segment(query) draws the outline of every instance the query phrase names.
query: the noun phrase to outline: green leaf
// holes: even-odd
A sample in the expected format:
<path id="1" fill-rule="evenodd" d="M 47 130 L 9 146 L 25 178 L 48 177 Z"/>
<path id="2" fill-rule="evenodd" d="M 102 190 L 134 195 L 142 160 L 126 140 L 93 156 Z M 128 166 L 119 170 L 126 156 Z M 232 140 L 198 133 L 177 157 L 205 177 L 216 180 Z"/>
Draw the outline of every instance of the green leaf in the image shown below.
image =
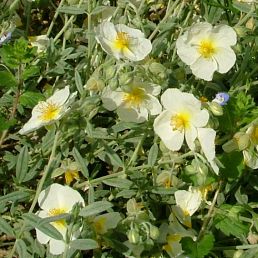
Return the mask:
<path id="1" fill-rule="evenodd" d="M 79 215 L 83 216 L 84 217 L 92 216 L 102 212 L 105 211 L 113 206 L 113 204 L 109 202 L 105 201 L 98 201 L 93 203 L 88 205 L 88 206 L 83 208 L 80 212 Z"/>
<path id="2" fill-rule="evenodd" d="M 28 149 L 26 145 L 21 149 L 21 150 L 18 156 L 17 162 L 16 165 L 16 177 L 18 181 L 18 183 L 22 183 L 26 176 L 28 169 L 28 158 L 29 160 Z"/>
<path id="3" fill-rule="evenodd" d="M 112 149 L 106 144 L 104 144 L 104 147 L 107 155 L 110 160 L 111 164 L 115 166 L 122 167 L 124 167 L 124 165 L 121 159 L 120 158 L 113 149 Z"/>
<path id="4" fill-rule="evenodd" d="M 75 15 L 83 14 L 86 13 L 86 8 L 85 8 L 86 6 L 81 5 L 81 7 L 79 8 L 76 6 L 63 6 L 59 8 L 58 7 L 58 12 L 63 13 Z"/>
<path id="5" fill-rule="evenodd" d="M 43 101 L 45 99 L 44 95 L 38 92 L 29 91 L 25 91 L 20 97 L 20 104 L 24 106 L 25 107 L 33 108 L 39 101 Z"/>
<path id="6" fill-rule="evenodd" d="M 248 225 L 239 219 L 239 214 L 243 209 L 241 206 L 237 205 L 233 205 L 233 206 L 226 204 L 220 206 L 221 211 L 223 211 L 223 213 L 218 213 L 215 215 L 214 222 L 215 227 L 223 232 L 226 236 L 232 235 L 239 238 L 243 236 L 248 234 L 249 229 Z"/>
<path id="7" fill-rule="evenodd" d="M 27 252 L 27 248 L 25 243 L 22 239 L 18 239 L 16 243 L 16 249 L 19 255 L 19 257 L 32 257 L 30 256 L 29 256 Z"/>
<path id="8" fill-rule="evenodd" d="M 89 178 L 89 174 L 87 166 L 87 162 L 86 161 L 81 155 L 78 150 L 74 147 L 72 152 L 73 154 L 73 156 L 75 160 L 80 166 L 81 171 L 83 174 L 85 178 Z"/>
<path id="9" fill-rule="evenodd" d="M 72 240 L 74 241 L 70 242 L 70 247 L 75 249 L 78 250 L 88 250 L 95 249 L 99 247 L 98 243 L 95 240 L 91 239 L 78 239 L 76 240 Z"/>
<path id="10" fill-rule="evenodd" d="M 208 234 L 204 236 L 203 237 L 199 242 L 193 241 L 193 239 L 188 237 L 183 239 L 181 242 L 182 243 L 182 247 L 186 254 L 189 258 L 203 258 L 207 255 L 208 255 L 210 251 L 213 247 L 214 243 L 214 237 L 212 234 Z"/>
<path id="11" fill-rule="evenodd" d="M 159 149 L 157 144 L 155 142 L 150 149 L 148 157 L 148 165 L 150 166 L 154 166 L 155 163 L 157 159 Z"/>
<path id="12" fill-rule="evenodd" d="M 107 6 L 98 6 L 92 10 L 91 14 L 94 15 L 98 14 L 108 9 Z"/>
<path id="13" fill-rule="evenodd" d="M 8 71 L 0 71 L 0 86 L 8 88 L 16 87 L 18 84 L 16 79 L 12 73 Z"/>
<path id="14" fill-rule="evenodd" d="M 30 197 L 32 195 L 28 192 L 22 191 L 17 191 L 10 193 L 0 197 L 0 204 L 2 205 L 4 203 L 11 201 L 11 202 L 18 201 L 23 201 Z"/>
<path id="15" fill-rule="evenodd" d="M 22 76 L 23 80 L 27 80 L 32 77 L 38 76 L 40 72 L 40 68 L 37 66 L 28 66 L 30 67 L 26 67 L 26 69 L 24 71 Z"/>
<path id="16" fill-rule="evenodd" d="M 113 178 L 109 179 L 103 180 L 103 183 L 107 185 L 115 187 L 124 189 L 128 189 L 132 186 L 133 182 L 127 179 L 123 178 Z"/>
<path id="17" fill-rule="evenodd" d="M 58 240 L 63 240 L 63 236 L 61 234 L 55 227 L 48 223 L 44 222 L 44 220 L 36 215 L 31 213 L 25 213 L 27 214 L 23 214 L 23 218 L 25 219 L 26 223 L 34 228 L 36 228 L 44 233 L 50 237 L 55 239 Z"/>
<path id="18" fill-rule="evenodd" d="M 16 124 L 16 119 L 7 120 L 3 117 L 0 115 L 0 132 L 8 129 L 12 126 Z"/>
<path id="19" fill-rule="evenodd" d="M 4 219 L 0 217 L 0 232 L 2 232 L 9 236 L 15 236 L 15 234 L 12 228 Z"/>
<path id="20" fill-rule="evenodd" d="M 81 77 L 78 71 L 76 69 L 75 72 L 75 83 L 78 90 L 80 94 L 81 95 L 82 95 L 84 91 L 82 83 Z"/>

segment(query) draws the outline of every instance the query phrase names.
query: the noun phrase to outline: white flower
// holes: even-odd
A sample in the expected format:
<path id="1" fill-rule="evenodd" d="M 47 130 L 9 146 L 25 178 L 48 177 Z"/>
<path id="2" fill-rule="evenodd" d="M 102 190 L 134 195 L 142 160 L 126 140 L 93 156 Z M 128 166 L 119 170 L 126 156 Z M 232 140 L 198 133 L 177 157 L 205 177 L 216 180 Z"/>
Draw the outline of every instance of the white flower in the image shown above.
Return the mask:
<path id="1" fill-rule="evenodd" d="M 150 53 L 152 49 L 152 45 L 150 40 L 146 39 L 144 35 L 140 30 L 131 28 L 125 25 L 121 24 L 114 25 L 114 24 L 108 21 L 103 21 L 96 29 L 96 39 L 101 46 L 104 51 L 109 54 L 112 55 L 117 59 L 124 58 L 128 59 L 132 61 L 138 61 L 142 60 Z"/>
<path id="2" fill-rule="evenodd" d="M 76 191 L 68 186 L 63 186 L 59 184 L 54 183 L 40 193 L 38 200 L 38 203 L 41 209 L 37 214 L 39 217 L 44 218 L 55 216 L 71 212 L 73 207 L 77 202 L 84 206 L 84 201 L 80 194 Z M 57 240 L 52 238 L 40 231 L 40 230 L 36 229 L 36 234 L 38 241 L 42 244 L 46 244 L 49 242 L 50 249 L 50 253 L 54 255 L 58 255 L 64 252 L 65 246 L 65 242 L 61 240 Z M 65 220 L 61 220 L 52 222 L 51 223 L 62 235 L 65 240 L 67 229 L 67 225 Z"/>
<path id="3" fill-rule="evenodd" d="M 154 121 L 154 130 L 156 134 L 158 134 L 168 149 L 173 151 L 177 151 L 181 148 L 185 138 L 188 146 L 191 150 L 195 150 L 195 144 L 194 142 L 198 136 L 203 151 L 215 172 L 218 173 L 218 168 L 214 162 L 215 156 L 215 147 L 214 143 L 216 132 L 210 128 L 202 128 L 207 125 L 209 118 L 209 112 L 205 109 L 201 110 L 201 102 L 189 93 L 184 93 L 177 89 L 168 89 L 161 95 L 161 102 L 165 109 Z"/>
<path id="4" fill-rule="evenodd" d="M 235 45 L 237 41 L 236 33 L 233 28 L 226 25 L 220 25 L 213 28 L 212 25 L 206 22 L 194 24 L 188 31 L 178 38 L 176 43 L 177 53 L 183 62 L 190 66 L 193 74 L 197 77 L 208 81 L 212 81 L 213 74 L 216 70 L 220 73 L 225 73 L 229 71 L 231 67 L 235 64 L 236 56 L 234 52 L 231 47 Z"/>
<path id="5" fill-rule="evenodd" d="M 19 133 L 23 135 L 33 131 L 41 127 L 52 123 L 60 119 L 69 109 L 69 100 L 74 97 L 76 93 L 71 94 L 71 97 L 70 95 L 69 86 L 66 86 L 64 89 L 56 91 L 53 96 L 52 96 L 45 101 L 41 101 L 33 108 L 32 112 L 32 116 L 30 119 L 23 127 L 19 132 Z"/>
<path id="6" fill-rule="evenodd" d="M 202 195 L 201 191 L 194 189 L 193 189 L 190 187 L 188 191 L 184 190 L 179 190 L 175 192 L 175 197 L 176 205 L 180 207 L 184 213 L 185 216 L 192 216 L 198 209 L 202 201 Z"/>
<path id="7" fill-rule="evenodd" d="M 120 119 L 124 121 L 141 123 L 147 120 L 149 115 L 156 115 L 160 113 L 162 108 L 156 96 L 160 93 L 160 86 L 145 83 L 137 81 L 137 80 L 127 85 L 125 90 L 118 88 L 114 91 L 113 91 L 108 87 L 103 90 L 102 98 L 103 106 L 107 109 L 111 111 L 117 109 L 117 113 Z"/>
<path id="8" fill-rule="evenodd" d="M 197 136 L 197 128 L 206 126 L 209 119 L 209 113 L 206 109 L 201 110 L 201 102 L 197 99 L 190 93 L 183 93 L 178 89 L 172 88 L 174 89 L 168 89 L 162 94 L 161 98 L 161 102 L 165 109 L 154 121 L 154 130 L 159 136 L 162 140 L 168 149 L 174 151 L 178 151 L 181 147 L 185 138 L 188 145 L 191 150 L 194 150 L 195 147 L 194 142 Z"/>

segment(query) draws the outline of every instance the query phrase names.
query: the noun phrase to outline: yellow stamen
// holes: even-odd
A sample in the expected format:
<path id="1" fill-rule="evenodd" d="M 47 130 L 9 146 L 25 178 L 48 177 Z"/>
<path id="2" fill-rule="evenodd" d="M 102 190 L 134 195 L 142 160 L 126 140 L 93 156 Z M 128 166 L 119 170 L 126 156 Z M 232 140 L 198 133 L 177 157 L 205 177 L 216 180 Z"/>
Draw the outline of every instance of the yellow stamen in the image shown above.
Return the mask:
<path id="1" fill-rule="evenodd" d="M 130 107 L 139 107 L 139 106 L 142 102 L 148 98 L 148 96 L 146 94 L 144 89 L 135 87 L 129 92 L 124 94 L 123 101 Z"/>
<path id="2" fill-rule="evenodd" d="M 114 43 L 115 48 L 121 50 L 126 50 L 130 47 L 129 46 L 130 41 L 128 33 L 124 32 L 118 32 L 115 40 Z"/>
<path id="3" fill-rule="evenodd" d="M 54 120 L 58 115 L 60 111 L 60 107 L 56 104 L 47 102 L 43 102 L 43 104 L 38 108 L 40 108 L 41 116 L 39 117 L 41 121 L 48 122 Z"/>
<path id="4" fill-rule="evenodd" d="M 213 42 L 211 40 L 207 39 L 205 39 L 200 42 L 198 50 L 202 57 L 207 58 L 211 58 L 216 52 L 217 51 L 215 46 Z"/>
<path id="5" fill-rule="evenodd" d="M 70 170 L 68 169 L 65 173 L 65 180 L 67 185 L 71 185 L 69 184 L 75 179 L 79 179 L 79 174 L 77 170 Z"/>
<path id="6" fill-rule="evenodd" d="M 63 214 L 67 212 L 67 210 L 63 208 L 54 208 L 48 211 L 48 215 L 51 217 L 53 216 L 57 216 Z M 66 223 L 64 219 L 60 220 L 59 220 L 52 222 L 54 226 L 59 227 L 65 227 Z"/>
<path id="7" fill-rule="evenodd" d="M 172 127 L 173 130 L 176 130 L 183 131 L 183 130 L 188 128 L 189 126 L 190 115 L 187 113 L 178 113 L 180 114 L 173 115 L 171 118 L 171 123 L 170 123 Z"/>

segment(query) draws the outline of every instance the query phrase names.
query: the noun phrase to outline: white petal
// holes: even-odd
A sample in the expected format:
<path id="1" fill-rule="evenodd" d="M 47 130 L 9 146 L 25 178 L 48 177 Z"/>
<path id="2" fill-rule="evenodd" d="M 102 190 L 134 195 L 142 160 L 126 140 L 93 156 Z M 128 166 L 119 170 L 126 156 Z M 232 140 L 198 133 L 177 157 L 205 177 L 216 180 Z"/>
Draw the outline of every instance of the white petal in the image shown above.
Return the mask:
<path id="1" fill-rule="evenodd" d="M 199 110 L 201 106 L 201 102 L 193 96 L 193 94 L 182 92 L 179 89 L 173 88 L 169 89 L 168 89 L 162 94 L 161 98 L 161 102 L 165 109 L 167 109 L 173 111 L 173 113 L 183 112 L 186 108 L 187 105 L 187 110 L 191 110 L 194 109 Z"/>
<path id="2" fill-rule="evenodd" d="M 152 96 L 153 95 L 148 94 L 149 99 L 146 102 L 146 107 L 149 111 L 151 115 L 157 115 L 161 113 L 162 109 L 162 107 L 157 98 Z"/>
<path id="3" fill-rule="evenodd" d="M 143 38 L 140 38 L 133 40 L 129 47 L 130 51 L 128 51 L 124 52 L 125 57 L 133 61 L 138 61 L 142 60 L 150 53 L 152 49 L 152 45 L 150 41 L 150 40 Z"/>
<path id="4" fill-rule="evenodd" d="M 112 91 L 109 87 L 105 87 L 107 88 L 104 88 L 101 98 L 103 103 L 103 105 L 107 110 L 112 111 L 116 109 L 116 108 L 122 104 L 123 100 L 124 94 L 119 87 L 116 91 Z"/>
<path id="5" fill-rule="evenodd" d="M 233 46 L 234 45 L 237 43 L 237 35 L 234 29 L 231 27 L 227 25 L 221 25 L 214 27 L 213 31 L 212 29 L 211 37 L 215 39 L 216 40 L 216 44 L 221 47 Z"/>
<path id="6" fill-rule="evenodd" d="M 59 240 L 51 239 L 49 243 L 50 249 L 51 250 L 49 250 L 51 254 L 55 255 L 59 255 L 63 253 L 65 249 L 65 242 L 61 240 Z"/>
<path id="7" fill-rule="evenodd" d="M 195 148 L 195 146 L 194 142 L 197 136 L 197 132 L 196 128 L 191 125 L 190 124 L 190 128 L 187 128 L 185 131 L 185 136 L 188 147 L 192 150 L 196 149 Z"/>
<path id="8" fill-rule="evenodd" d="M 187 211 L 191 217 L 195 212 L 196 212 L 200 205 L 202 200 L 201 195 L 202 194 L 198 191 L 193 191 L 179 190 L 175 192 L 175 198 L 177 206 L 179 206 L 183 211 Z"/>
<path id="9" fill-rule="evenodd" d="M 66 86 L 64 89 L 58 90 L 48 99 L 47 100 L 46 102 L 51 103 L 52 103 L 56 104 L 60 106 L 64 105 L 64 103 L 68 100 L 70 93 L 69 86 Z"/>
<path id="10" fill-rule="evenodd" d="M 116 29 L 114 24 L 108 21 L 105 21 L 98 25 L 95 29 L 96 36 L 95 36 L 97 41 L 101 44 L 102 44 L 103 39 L 107 40 L 111 42 L 115 40 L 117 35 Z"/>
<path id="11" fill-rule="evenodd" d="M 202 150 L 208 161 L 211 165 L 215 173 L 218 174 L 219 170 L 219 169 L 214 160 L 215 158 L 215 143 L 216 131 L 211 128 L 199 128 L 197 129 L 198 133 L 198 139 L 200 143 Z"/>
<path id="12" fill-rule="evenodd" d="M 115 26 L 116 32 L 123 32 L 128 33 L 130 37 L 137 38 L 145 38 L 144 32 L 143 34 L 140 30 L 132 28 L 131 28 L 123 24 L 118 24 L 116 25 Z"/>
<path id="13" fill-rule="evenodd" d="M 198 45 L 200 41 L 204 38 L 208 38 L 212 31 L 212 25 L 206 22 L 200 22 L 202 23 L 197 23 L 190 27 L 189 31 L 188 32 L 186 42 L 187 42 L 193 45 Z"/>
<path id="14" fill-rule="evenodd" d="M 184 139 L 184 133 L 179 131 L 173 131 L 173 130 L 170 124 L 171 123 L 171 119 L 172 113 L 168 111 L 163 111 L 154 121 L 154 130 L 157 135 L 161 138 L 167 148 L 173 151 L 178 151 L 181 147 L 183 143 Z"/>
<path id="15" fill-rule="evenodd" d="M 197 50 L 196 47 L 191 46 L 190 43 L 184 41 L 184 37 L 182 36 L 178 38 L 176 42 L 177 53 L 180 58 L 185 64 L 190 65 L 194 63 L 200 56 L 200 54 Z"/>
<path id="16" fill-rule="evenodd" d="M 51 209 L 58 208 L 66 209 L 66 212 L 70 212 L 75 203 L 80 203 L 84 205 L 84 201 L 79 192 L 75 190 L 68 186 L 64 186 L 59 184 L 54 183 L 40 193 L 38 200 L 39 205 L 43 210 L 47 211 Z"/>
<path id="17" fill-rule="evenodd" d="M 201 57 L 189 67 L 191 68 L 193 74 L 197 77 L 201 79 L 203 79 L 207 81 L 211 81 L 213 77 L 214 72 L 217 70 L 217 62 L 211 58 L 203 58 Z"/>
<path id="18" fill-rule="evenodd" d="M 152 84 L 145 84 L 145 87 L 144 87 L 147 93 L 152 95 L 154 96 L 158 96 L 160 94 L 161 90 L 161 86 L 156 84 L 150 83 Z"/>
<path id="19" fill-rule="evenodd" d="M 217 53 L 214 56 L 215 60 L 216 59 L 218 66 L 218 72 L 223 73 L 225 73 L 229 71 L 234 65 L 236 61 L 236 56 L 234 52 L 231 48 L 226 48 L 222 47 L 217 49 Z"/>
<path id="20" fill-rule="evenodd" d="M 50 239 L 50 237 L 41 231 L 36 228 L 36 236 L 38 241 L 42 244 L 46 244 Z M 46 211 L 39 211 L 37 214 L 39 217 L 44 218 L 48 217 L 48 215 Z"/>
<path id="21" fill-rule="evenodd" d="M 22 129 L 20 129 L 18 133 L 22 135 L 28 134 L 29 133 L 35 130 L 36 130 L 44 125 L 46 123 L 42 123 L 40 120 L 33 117 L 31 117 L 29 121 L 26 123 L 25 124 Z"/>
<path id="22" fill-rule="evenodd" d="M 208 122 L 209 118 L 209 114 L 207 110 L 205 109 L 202 110 L 194 114 L 193 115 L 191 119 L 191 123 L 196 127 L 202 127 L 206 126 L 206 125 Z"/>

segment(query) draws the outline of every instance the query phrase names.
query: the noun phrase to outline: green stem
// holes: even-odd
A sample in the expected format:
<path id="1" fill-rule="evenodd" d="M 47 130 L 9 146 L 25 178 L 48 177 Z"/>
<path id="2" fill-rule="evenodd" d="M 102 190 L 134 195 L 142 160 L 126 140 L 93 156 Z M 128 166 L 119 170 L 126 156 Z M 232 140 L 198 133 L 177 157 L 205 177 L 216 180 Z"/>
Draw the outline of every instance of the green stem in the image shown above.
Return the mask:
<path id="1" fill-rule="evenodd" d="M 181 0 L 176 0 L 171 7 L 170 9 L 170 5 L 172 1 L 170 0 L 167 7 L 167 11 L 164 17 L 156 27 L 152 33 L 149 37 L 148 39 L 151 40 L 155 37 L 159 30 L 162 24 L 163 25 L 165 23 L 170 16 L 170 15 L 179 2 L 181 2 Z"/>
<path id="2" fill-rule="evenodd" d="M 76 15 L 72 15 L 69 19 L 64 25 L 63 27 L 59 32 L 54 39 L 54 42 L 56 42 L 66 30 L 74 20 L 75 16 Z M 78 3 L 78 8 L 80 7 L 84 0 L 80 0 L 79 5 Z"/>
<path id="3" fill-rule="evenodd" d="M 38 198 L 40 193 L 42 190 L 43 186 L 51 167 L 51 165 L 55 157 L 55 153 L 56 151 L 59 134 L 59 131 L 57 131 L 55 135 L 54 143 L 53 144 L 52 149 L 48 163 L 46 168 L 41 179 L 37 188 L 33 201 L 29 210 L 28 213 L 32 213 L 37 203 Z M 18 240 L 21 236 L 26 226 L 25 222 L 24 221 L 19 232 L 17 235 L 17 237 L 14 245 L 11 251 L 8 256 L 8 258 L 12 258 L 14 254 L 16 248 L 17 242 L 17 238 Z"/>
<path id="4" fill-rule="evenodd" d="M 255 4 L 252 4 L 252 6 L 250 10 L 244 17 L 240 19 L 236 25 L 234 26 L 235 28 L 239 26 L 240 26 L 247 21 L 248 21 L 248 20 L 253 14 L 255 10 Z"/>
<path id="5" fill-rule="evenodd" d="M 91 1 L 88 1 L 88 57 L 89 63 L 90 65 L 91 55 L 92 55 L 91 50 L 92 46 L 91 37 L 92 39 L 91 34 Z"/>
<path id="6" fill-rule="evenodd" d="M 128 167 L 135 163 L 136 160 L 140 149 L 141 148 L 144 141 L 146 137 L 146 133 L 145 132 L 141 139 L 137 145 L 133 154 L 127 165 L 127 167 Z"/>
<path id="7" fill-rule="evenodd" d="M 66 0 L 61 0 L 61 1 L 57 9 L 53 18 L 49 27 L 46 36 L 47 34 L 48 38 L 52 30 L 56 20 L 59 14 L 59 8 L 62 7 L 62 6 L 65 1 Z"/>
<path id="8" fill-rule="evenodd" d="M 201 238 L 205 232 L 209 222 L 212 216 L 214 209 L 218 196 L 219 193 L 222 185 L 222 181 L 220 181 L 218 188 L 215 193 L 213 199 L 212 204 L 210 206 L 207 216 L 204 221 L 198 236 L 197 241 L 201 239 Z"/>

